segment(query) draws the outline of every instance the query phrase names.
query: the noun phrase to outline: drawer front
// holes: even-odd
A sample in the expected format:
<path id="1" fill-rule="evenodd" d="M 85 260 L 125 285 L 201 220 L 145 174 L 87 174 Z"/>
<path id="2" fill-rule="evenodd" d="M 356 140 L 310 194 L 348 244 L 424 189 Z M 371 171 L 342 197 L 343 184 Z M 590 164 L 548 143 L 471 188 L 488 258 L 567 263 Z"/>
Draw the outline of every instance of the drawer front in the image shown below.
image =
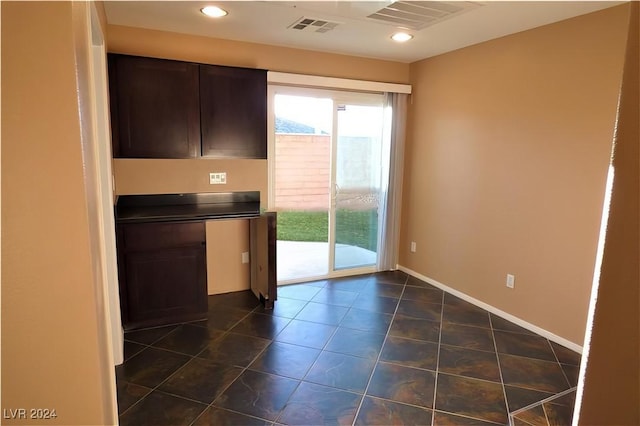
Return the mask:
<path id="1" fill-rule="evenodd" d="M 179 223 L 164 223 L 132 224 L 121 225 L 121 248 L 125 251 L 154 250 L 200 244 L 204 245 L 206 241 L 205 223 L 202 221 L 197 222 Z"/>

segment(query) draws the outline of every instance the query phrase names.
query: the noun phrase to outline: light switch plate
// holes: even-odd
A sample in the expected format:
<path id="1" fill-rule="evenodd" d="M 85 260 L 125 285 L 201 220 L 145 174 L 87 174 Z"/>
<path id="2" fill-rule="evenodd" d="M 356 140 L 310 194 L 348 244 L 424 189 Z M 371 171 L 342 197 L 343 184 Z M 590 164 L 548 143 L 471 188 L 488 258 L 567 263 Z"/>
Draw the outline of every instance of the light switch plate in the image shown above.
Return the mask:
<path id="1" fill-rule="evenodd" d="M 226 172 L 216 172 L 214 173 L 210 173 L 210 184 L 226 184 Z"/>

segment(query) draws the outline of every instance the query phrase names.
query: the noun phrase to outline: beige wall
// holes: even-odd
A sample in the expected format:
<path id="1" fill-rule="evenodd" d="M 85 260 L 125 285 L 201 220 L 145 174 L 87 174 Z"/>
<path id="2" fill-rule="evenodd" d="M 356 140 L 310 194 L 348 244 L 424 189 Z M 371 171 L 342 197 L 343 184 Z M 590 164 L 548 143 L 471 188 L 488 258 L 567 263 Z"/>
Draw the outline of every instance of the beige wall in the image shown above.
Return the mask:
<path id="1" fill-rule="evenodd" d="M 261 191 L 261 203 L 265 208 L 267 204 L 267 161 L 250 159 L 192 159 L 113 159 L 113 169 L 115 181 L 115 190 L 117 195 L 204 192 Z M 227 184 L 210 185 L 209 180 L 209 172 L 227 172 Z"/>
<path id="2" fill-rule="evenodd" d="M 93 222 L 89 208 L 91 188 L 85 188 L 83 164 L 83 136 L 87 136 L 87 128 L 80 128 L 79 113 L 86 114 L 88 106 L 86 88 L 88 25 L 87 4 L 66 2 L 2 2 L 2 88 L 2 291 L 2 409 L 47 408 L 56 410 L 57 418 L 49 421 L 29 419 L 18 421 L 5 420 L 5 424 L 49 424 L 82 425 L 113 424 L 115 420 L 109 385 L 114 381 L 113 366 L 104 364 L 109 352 L 104 329 L 106 323 L 96 278 L 96 245 L 90 230 Z"/>
<path id="3" fill-rule="evenodd" d="M 625 5 L 494 40 L 412 64 L 411 79 L 413 90 L 409 121 L 404 184 L 400 264 L 580 345 L 584 335 L 605 184 L 622 69 L 628 12 Z M 505 274 L 515 274 L 515 289 L 506 289 Z M 410 241 L 417 241 L 417 253 L 409 253 Z"/>
<path id="4" fill-rule="evenodd" d="M 598 292 L 584 384 L 584 393 L 580 414 L 580 425 L 636 425 L 640 424 L 640 282 L 640 229 L 639 225 L 640 215 L 639 201 L 640 189 L 640 131 L 638 121 L 640 116 L 639 51 L 640 6 L 634 3 L 626 57 L 615 140 L 614 157 L 612 164 L 615 174 Z"/>
<path id="5" fill-rule="evenodd" d="M 207 248 L 207 264 L 208 294 L 217 294 L 250 289 L 250 273 L 249 264 L 242 264 L 242 252 L 250 252 L 249 233 L 249 220 L 218 220 L 206 222 Z"/>
<path id="6" fill-rule="evenodd" d="M 265 69 L 273 71 L 388 82 L 399 83 L 409 83 L 409 65 L 404 63 L 364 58 L 265 45 L 159 31 L 111 25 L 108 28 L 108 50 L 111 52 L 223 65 Z"/>

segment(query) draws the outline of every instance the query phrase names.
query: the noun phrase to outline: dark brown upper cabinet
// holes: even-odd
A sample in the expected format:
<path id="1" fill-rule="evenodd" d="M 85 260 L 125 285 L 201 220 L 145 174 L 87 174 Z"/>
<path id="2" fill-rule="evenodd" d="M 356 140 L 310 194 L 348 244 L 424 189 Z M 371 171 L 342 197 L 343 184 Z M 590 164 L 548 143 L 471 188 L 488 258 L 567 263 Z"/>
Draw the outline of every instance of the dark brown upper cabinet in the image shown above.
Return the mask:
<path id="1" fill-rule="evenodd" d="M 201 156 L 215 158 L 266 158 L 266 71 L 262 70 L 209 65 L 115 54 L 109 54 L 109 75 L 111 106 L 113 150 L 114 157 L 127 158 L 193 158 Z"/>
<path id="2" fill-rule="evenodd" d="M 188 158 L 197 157 L 200 153 L 200 109 L 198 87 L 198 65 L 184 62 L 119 55 L 110 55 L 109 64 L 113 149 L 114 157 L 137 158 Z"/>
<path id="3" fill-rule="evenodd" d="M 216 66 L 200 65 L 200 97 L 202 140 L 202 155 L 206 157 L 233 158 L 267 158 L 267 139 L 266 120 L 267 94 L 266 71 L 253 69 Z"/>

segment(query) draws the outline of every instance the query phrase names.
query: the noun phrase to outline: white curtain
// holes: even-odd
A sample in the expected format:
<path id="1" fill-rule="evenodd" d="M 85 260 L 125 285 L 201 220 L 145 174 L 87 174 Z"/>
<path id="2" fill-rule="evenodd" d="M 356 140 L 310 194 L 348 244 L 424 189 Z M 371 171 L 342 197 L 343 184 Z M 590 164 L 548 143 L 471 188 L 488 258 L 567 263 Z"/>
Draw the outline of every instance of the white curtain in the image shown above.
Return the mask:
<path id="1" fill-rule="evenodd" d="M 379 223 L 380 228 L 378 246 L 379 253 L 377 266 L 377 270 L 392 270 L 397 269 L 399 248 L 401 203 L 406 122 L 408 95 L 396 93 L 385 93 L 385 113 L 383 145 L 383 164 L 390 165 L 382 173 L 381 193 L 379 210 L 380 214 Z M 385 154 L 389 161 L 384 161 Z"/>

